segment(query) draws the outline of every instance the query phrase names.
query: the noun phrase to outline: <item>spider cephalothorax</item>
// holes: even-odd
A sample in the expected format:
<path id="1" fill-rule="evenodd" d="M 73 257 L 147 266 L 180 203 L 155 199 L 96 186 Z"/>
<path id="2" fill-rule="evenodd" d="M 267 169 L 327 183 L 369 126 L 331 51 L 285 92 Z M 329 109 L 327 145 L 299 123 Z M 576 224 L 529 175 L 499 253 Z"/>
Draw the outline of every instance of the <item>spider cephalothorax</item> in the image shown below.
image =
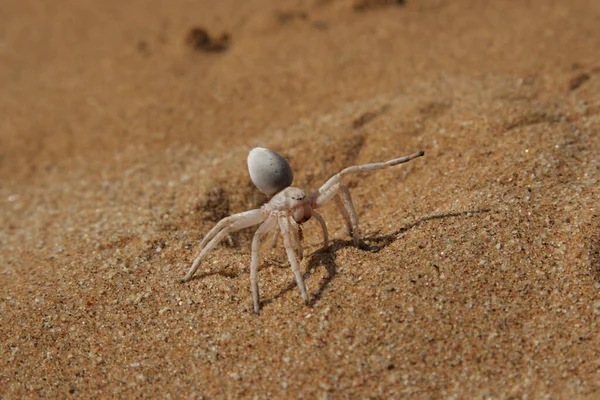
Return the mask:
<path id="1" fill-rule="evenodd" d="M 205 236 L 200 245 L 201 250 L 183 280 L 188 281 L 195 273 L 202 259 L 224 238 L 231 232 L 255 225 L 261 224 L 253 238 L 251 248 L 252 253 L 250 273 L 252 293 L 255 313 L 259 313 L 260 306 L 257 276 L 260 244 L 262 237 L 272 231 L 274 241 L 281 235 L 287 255 L 304 301 L 308 303 L 309 299 L 299 267 L 298 258 L 303 259 L 303 251 L 301 241 L 302 235 L 301 224 L 314 217 L 321 226 L 324 238 L 324 247 L 328 247 L 328 233 L 324 219 L 314 210 L 334 200 L 346 223 L 347 229 L 352 235 L 355 245 L 359 245 L 359 234 L 357 217 L 348 188 L 340 182 L 342 177 L 349 173 L 376 170 L 404 163 L 424 155 L 423 151 L 381 163 L 375 163 L 349 167 L 330 178 L 319 190 L 307 195 L 300 189 L 291 186 L 293 179 L 293 173 L 287 161 L 278 154 L 265 148 L 256 148 L 250 151 L 248 158 L 248 166 L 251 179 L 258 189 L 272 198 L 260 208 L 232 215 L 223 219 Z"/>
<path id="2" fill-rule="evenodd" d="M 275 195 L 268 203 L 263 206 L 268 213 L 271 210 L 290 212 L 292 216 L 297 223 L 302 223 L 308 221 L 311 217 L 311 208 L 310 199 L 304 192 L 297 188 L 293 187 L 287 187 Z"/>

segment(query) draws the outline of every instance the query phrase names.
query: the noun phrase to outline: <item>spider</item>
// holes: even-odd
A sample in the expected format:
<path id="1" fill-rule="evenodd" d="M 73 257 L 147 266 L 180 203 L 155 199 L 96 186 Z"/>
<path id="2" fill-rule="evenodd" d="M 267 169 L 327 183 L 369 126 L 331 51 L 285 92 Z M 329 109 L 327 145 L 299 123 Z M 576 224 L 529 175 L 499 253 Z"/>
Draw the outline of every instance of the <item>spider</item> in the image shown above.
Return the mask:
<path id="1" fill-rule="evenodd" d="M 323 247 L 328 248 L 328 233 L 325 220 L 315 211 L 333 199 L 345 221 L 347 230 L 352 236 L 354 245 L 359 246 L 359 232 L 357 215 L 348 189 L 342 182 L 342 176 L 352 173 L 382 169 L 404 163 L 424 155 L 424 151 L 382 162 L 348 167 L 333 176 L 315 192 L 307 195 L 300 189 L 292 186 L 293 174 L 289 163 L 277 153 L 264 148 L 253 148 L 248 155 L 248 167 L 251 179 L 257 188 L 270 197 L 269 201 L 260 208 L 231 215 L 219 221 L 203 239 L 200 245 L 200 251 L 182 282 L 189 281 L 196 271 L 202 259 L 220 242 L 230 233 L 254 225 L 261 224 L 254 234 L 251 246 L 251 254 L 250 277 L 254 311 L 260 314 L 258 279 L 259 251 L 261 240 L 268 232 L 273 232 L 272 247 L 276 243 L 278 236 L 282 237 L 286 253 L 304 302 L 308 305 L 309 299 L 300 269 L 298 260 L 303 258 L 301 225 L 313 217 L 319 222 L 323 233 Z"/>

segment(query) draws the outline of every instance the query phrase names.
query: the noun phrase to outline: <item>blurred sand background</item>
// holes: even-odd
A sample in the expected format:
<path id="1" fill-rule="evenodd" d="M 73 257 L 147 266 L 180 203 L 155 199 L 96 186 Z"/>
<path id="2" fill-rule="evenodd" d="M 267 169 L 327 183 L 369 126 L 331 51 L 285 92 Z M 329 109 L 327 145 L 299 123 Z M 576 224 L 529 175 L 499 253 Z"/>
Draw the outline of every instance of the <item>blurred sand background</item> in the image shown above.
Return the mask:
<path id="1" fill-rule="evenodd" d="M 584 1 L 367 0 L 253 1 L 64 0 L 54 1 L 3 0 L 0 21 L 0 398 L 118 398 L 600 398 L 600 188 L 600 1 Z M 424 149 L 426 156 L 394 169 L 348 177 L 365 242 L 353 248 L 333 204 L 323 210 L 333 242 L 331 250 L 320 250 L 320 228 L 313 220 L 304 225 L 306 257 L 301 266 L 313 301 L 303 306 L 282 248 L 263 250 L 259 275 L 263 302 L 261 316 L 253 314 L 248 272 L 252 229 L 235 234 L 202 264 L 194 280 L 181 284 L 202 236 L 223 216 L 260 206 L 266 199 L 251 185 L 246 168 L 246 154 L 254 146 L 270 147 L 288 158 L 295 172 L 295 185 L 309 192 L 345 166 L 389 159 Z"/>

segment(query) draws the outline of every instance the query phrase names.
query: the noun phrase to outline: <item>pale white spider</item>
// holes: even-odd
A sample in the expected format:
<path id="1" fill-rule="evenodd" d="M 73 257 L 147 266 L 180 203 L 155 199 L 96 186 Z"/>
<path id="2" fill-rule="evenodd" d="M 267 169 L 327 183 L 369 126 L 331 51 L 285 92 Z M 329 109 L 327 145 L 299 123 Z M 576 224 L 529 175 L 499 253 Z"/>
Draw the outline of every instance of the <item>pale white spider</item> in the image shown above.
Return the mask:
<path id="1" fill-rule="evenodd" d="M 190 280 L 196 271 L 202 259 L 220 242 L 230 233 L 245 228 L 262 223 L 255 233 L 251 245 L 251 255 L 250 278 L 254 309 L 257 314 L 260 310 L 259 293 L 257 277 L 259 258 L 260 239 L 269 232 L 273 232 L 273 245 L 280 234 L 283 239 L 284 246 L 298 286 L 305 303 L 310 302 L 296 255 L 302 260 L 303 254 L 300 225 L 313 217 L 320 223 L 324 238 L 324 247 L 328 247 L 328 233 L 324 220 L 315 210 L 333 199 L 344 219 L 348 230 L 352 235 L 354 243 L 358 247 L 359 241 L 358 218 L 348 188 L 341 183 L 342 177 L 350 173 L 382 169 L 404 163 L 424 155 L 424 151 L 393 159 L 386 162 L 347 167 L 332 177 L 317 191 L 307 195 L 301 190 L 292 186 L 293 174 L 287 161 L 278 154 L 270 150 L 262 148 L 254 148 L 248 155 L 248 166 L 251 179 L 258 189 L 272 198 L 260 208 L 232 215 L 219 221 L 203 239 L 200 246 L 201 250 L 182 282 Z"/>

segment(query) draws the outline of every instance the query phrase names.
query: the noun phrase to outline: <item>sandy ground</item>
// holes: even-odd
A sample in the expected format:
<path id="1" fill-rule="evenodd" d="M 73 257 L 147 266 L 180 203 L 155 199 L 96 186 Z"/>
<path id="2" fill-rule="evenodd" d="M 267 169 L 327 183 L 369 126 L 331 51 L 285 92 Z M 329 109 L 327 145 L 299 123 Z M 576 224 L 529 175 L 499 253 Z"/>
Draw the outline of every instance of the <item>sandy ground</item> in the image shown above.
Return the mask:
<path id="1" fill-rule="evenodd" d="M 405 2 L 373 0 L 249 1 L 48 1 L 3 0 L 0 23 L 0 398 L 298 398 L 600 398 L 600 133 L 600 1 L 541 1 L 409 0 Z M 354 248 L 333 205 L 323 208 L 333 245 L 321 250 L 319 225 L 311 220 L 304 225 L 306 256 L 302 265 L 312 304 L 304 306 L 282 249 L 263 249 L 260 273 L 262 315 L 253 314 L 248 271 L 252 229 L 234 234 L 202 264 L 194 280 L 181 284 L 202 236 L 223 216 L 261 206 L 266 198 L 251 185 L 246 168 L 246 152 L 256 145 L 271 148 L 288 158 L 295 172 L 295 185 L 309 192 L 345 166 L 389 159 L 424 149 L 426 156 L 394 169 L 351 176 L 346 180 L 356 204 L 364 241 Z"/>

